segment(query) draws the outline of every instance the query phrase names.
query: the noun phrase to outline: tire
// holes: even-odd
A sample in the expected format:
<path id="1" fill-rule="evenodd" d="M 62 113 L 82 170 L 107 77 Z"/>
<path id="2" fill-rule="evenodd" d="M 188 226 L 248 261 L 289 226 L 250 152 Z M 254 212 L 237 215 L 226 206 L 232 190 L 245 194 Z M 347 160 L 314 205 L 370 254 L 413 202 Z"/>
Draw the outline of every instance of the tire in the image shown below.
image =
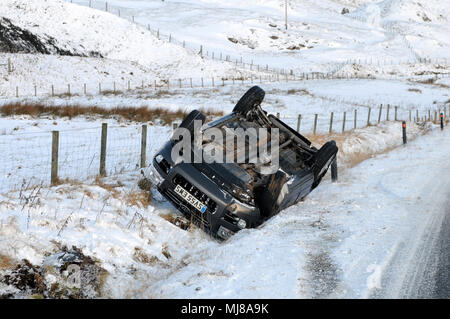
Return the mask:
<path id="1" fill-rule="evenodd" d="M 192 136 L 194 132 L 194 121 L 196 120 L 200 120 L 202 124 L 204 123 L 206 118 L 204 114 L 197 110 L 193 110 L 184 118 L 179 127 L 182 128 L 188 129 Z M 176 131 L 175 131 L 173 135 L 173 136 L 177 136 Z"/>
<path id="2" fill-rule="evenodd" d="M 338 151 L 338 147 L 336 145 L 335 141 L 329 141 L 323 145 L 317 152 L 315 157 L 315 161 L 313 166 L 314 180 L 312 187 L 313 188 L 317 187 L 320 182 L 322 178 L 326 173 L 331 163 L 335 157 Z"/>
<path id="3" fill-rule="evenodd" d="M 265 91 L 258 86 L 254 86 L 248 90 L 240 99 L 237 103 L 233 110 L 234 113 L 237 113 L 245 116 L 250 110 L 254 109 L 254 107 L 259 105 L 261 104 L 263 100 L 265 95 Z"/>
<path id="4" fill-rule="evenodd" d="M 272 217 L 278 212 L 280 204 L 278 201 L 281 192 L 286 182 L 287 178 L 286 174 L 281 171 L 277 171 L 275 174 L 271 175 L 269 181 L 265 187 L 261 187 L 257 192 L 255 199 L 258 206 L 260 210 L 261 215 L 266 218 Z"/>

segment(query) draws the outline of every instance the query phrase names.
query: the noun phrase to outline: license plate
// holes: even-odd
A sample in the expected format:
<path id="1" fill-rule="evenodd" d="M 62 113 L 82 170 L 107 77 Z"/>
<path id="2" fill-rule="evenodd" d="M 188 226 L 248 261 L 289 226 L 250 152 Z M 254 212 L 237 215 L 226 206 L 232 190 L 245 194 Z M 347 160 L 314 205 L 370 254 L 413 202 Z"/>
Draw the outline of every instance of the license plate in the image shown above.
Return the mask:
<path id="1" fill-rule="evenodd" d="M 186 201 L 202 213 L 204 213 L 206 210 L 207 206 L 197 199 L 182 187 L 179 185 L 178 184 L 175 188 L 175 192 L 179 195 Z"/>

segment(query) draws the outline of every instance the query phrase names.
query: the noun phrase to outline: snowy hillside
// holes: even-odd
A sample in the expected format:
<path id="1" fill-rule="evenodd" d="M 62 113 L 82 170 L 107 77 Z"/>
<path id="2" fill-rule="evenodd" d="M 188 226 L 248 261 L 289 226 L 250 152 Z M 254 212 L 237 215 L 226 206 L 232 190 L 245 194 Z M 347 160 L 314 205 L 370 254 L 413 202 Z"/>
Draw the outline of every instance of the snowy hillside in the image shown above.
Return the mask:
<path id="1" fill-rule="evenodd" d="M 0 52 L 37 53 L 34 57 L 24 56 L 11 57 L 15 72 L 4 77 L 13 87 L 21 82 L 29 82 L 31 77 L 41 78 L 36 84 L 40 87 L 49 86 L 51 82 L 62 82 L 58 75 L 62 70 L 69 83 L 81 77 L 88 79 L 89 77 L 106 78 L 118 80 L 125 77 L 137 81 L 148 79 L 155 79 L 221 76 L 239 75 L 241 73 L 230 63 L 207 60 L 194 53 L 179 46 L 159 40 L 147 30 L 112 14 L 57 0 L 42 1 L 38 0 L 6 0 L 0 2 L 0 24 L 3 28 L 0 40 Z M 9 56 L 0 53 L 0 64 L 5 62 Z M 91 57 L 91 59 L 72 58 L 71 56 Z M 28 81 L 22 81 L 20 77 L 21 73 Z M 2 73 L 7 69 L 0 68 Z M 53 56 L 41 55 L 52 54 Z"/>
<path id="2" fill-rule="evenodd" d="M 417 61 L 418 58 L 446 58 L 450 46 L 449 5 L 449 0 L 416 1 L 386 0 L 375 4 L 374 1 L 333 1 L 293 0 L 289 1 L 288 16 L 288 31 L 284 25 L 284 0 L 263 0 L 248 2 L 233 0 L 198 1 L 194 0 L 168 1 L 131 1 L 113 0 L 108 2 L 112 12 L 117 14 L 120 9 L 121 16 L 145 25 L 149 24 L 154 28 L 197 46 L 202 44 L 211 50 L 244 57 L 251 56 L 254 62 L 302 72 L 310 70 L 329 70 L 335 68 L 333 64 L 350 60 L 381 62 Z M 104 11 L 104 1 L 92 1 L 92 6 Z M 88 5 L 88 0 L 74 0 L 78 4 Z M 348 9 L 349 13 L 341 14 L 344 8 Z"/>

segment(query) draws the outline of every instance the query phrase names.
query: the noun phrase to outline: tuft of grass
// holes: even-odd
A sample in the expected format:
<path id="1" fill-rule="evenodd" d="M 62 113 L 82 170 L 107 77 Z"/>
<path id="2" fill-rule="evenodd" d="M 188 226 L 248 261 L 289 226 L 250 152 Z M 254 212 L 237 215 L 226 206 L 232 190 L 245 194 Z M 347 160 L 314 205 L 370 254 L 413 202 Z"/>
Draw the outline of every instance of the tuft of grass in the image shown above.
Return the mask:
<path id="1" fill-rule="evenodd" d="M 138 122 L 151 122 L 159 119 L 166 125 L 171 123 L 176 120 L 182 119 L 189 113 L 181 108 L 175 111 L 167 110 L 163 108 L 133 107 L 132 106 L 107 108 L 96 106 L 67 105 L 63 106 L 51 105 L 46 105 L 38 103 L 8 103 L 0 106 L 0 113 L 2 116 L 27 115 L 34 117 L 47 116 L 66 117 L 70 119 L 79 116 L 99 116 L 103 118 L 114 118 L 119 116 L 126 120 Z M 223 115 L 223 111 L 207 110 L 203 110 L 204 114 L 208 116 L 219 116 Z"/>
<path id="2" fill-rule="evenodd" d="M 10 269 L 14 267 L 14 264 L 13 259 L 8 256 L 1 254 L 0 255 L 0 268 L 1 270 L 6 269 Z"/>

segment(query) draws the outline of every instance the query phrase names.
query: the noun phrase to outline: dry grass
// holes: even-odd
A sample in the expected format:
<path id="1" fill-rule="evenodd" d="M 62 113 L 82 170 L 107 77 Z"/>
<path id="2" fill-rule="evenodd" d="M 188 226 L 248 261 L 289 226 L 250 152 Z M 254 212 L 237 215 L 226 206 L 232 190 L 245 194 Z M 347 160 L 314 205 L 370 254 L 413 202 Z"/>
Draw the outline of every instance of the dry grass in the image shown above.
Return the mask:
<path id="1" fill-rule="evenodd" d="M 357 137 L 360 135 L 352 131 L 347 131 L 343 133 L 324 134 L 312 135 L 305 135 L 312 143 L 314 145 L 319 148 L 329 140 L 335 140 L 340 152 L 343 152 L 343 145 L 346 140 L 352 137 Z M 375 153 L 369 152 L 370 153 L 356 152 L 352 153 L 351 156 L 346 156 L 346 165 L 351 168 L 372 157 L 375 155 L 378 155 L 388 153 L 396 147 L 388 147 L 387 148 Z"/>
<path id="2" fill-rule="evenodd" d="M 138 262 L 154 266 L 155 265 L 161 262 L 160 261 L 156 256 L 151 256 L 145 253 L 141 248 L 137 247 L 135 247 L 135 250 L 133 255 L 133 259 Z"/>
<path id="3" fill-rule="evenodd" d="M 5 255 L 0 254 L 0 269 L 2 270 L 6 269 L 10 269 L 14 267 L 15 263 L 14 265 L 13 259 Z"/>
<path id="4" fill-rule="evenodd" d="M 78 116 L 98 116 L 104 118 L 111 118 L 119 116 L 126 120 L 138 122 L 151 122 L 159 119 L 165 124 L 169 124 L 176 120 L 182 119 L 189 113 L 181 108 L 175 111 L 171 111 L 161 108 L 150 109 L 146 107 L 121 107 L 119 106 L 108 109 L 96 106 L 64 105 L 66 106 L 50 105 L 46 105 L 38 103 L 11 103 L 0 106 L 0 113 L 2 116 L 23 115 L 27 115 L 35 117 L 46 116 L 67 117 L 71 119 Z M 206 116 L 219 116 L 223 115 L 223 111 L 207 110 L 202 110 Z"/>
<path id="5" fill-rule="evenodd" d="M 145 191 L 137 190 L 127 194 L 124 199 L 128 206 L 136 206 L 142 208 L 147 208 L 149 205 L 151 201 L 151 197 L 150 193 Z"/>

